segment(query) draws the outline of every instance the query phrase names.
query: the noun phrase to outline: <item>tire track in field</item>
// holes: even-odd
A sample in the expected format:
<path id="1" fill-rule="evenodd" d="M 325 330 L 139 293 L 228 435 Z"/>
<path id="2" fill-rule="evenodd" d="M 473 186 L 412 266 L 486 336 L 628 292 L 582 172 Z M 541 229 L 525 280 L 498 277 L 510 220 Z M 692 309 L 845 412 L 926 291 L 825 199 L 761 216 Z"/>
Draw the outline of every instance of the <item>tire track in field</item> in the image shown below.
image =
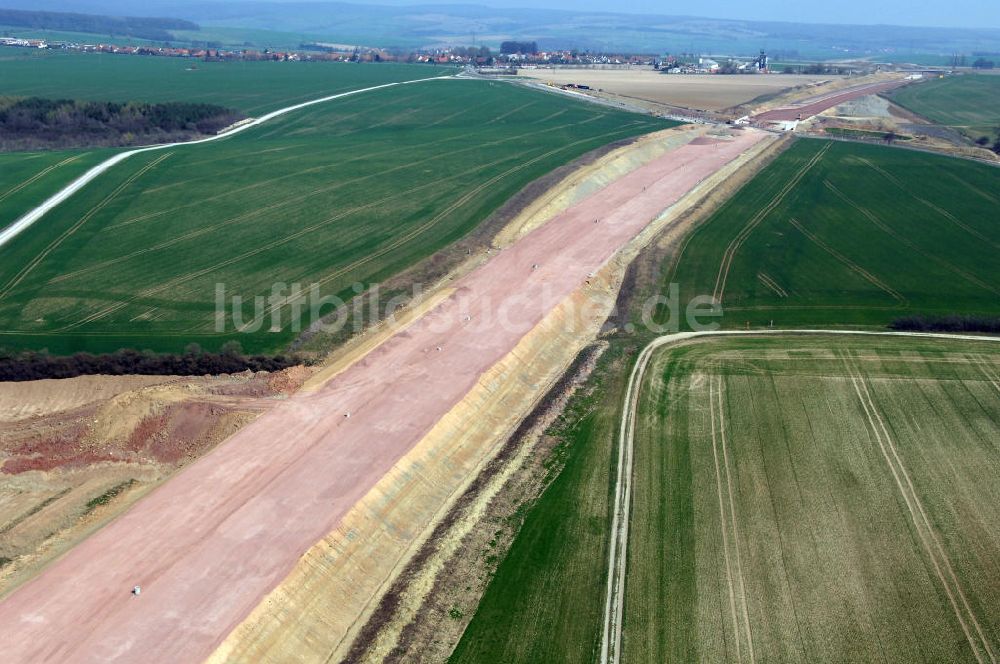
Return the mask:
<path id="1" fill-rule="evenodd" d="M 512 109 L 498 116 L 485 123 L 485 125 L 490 125 L 498 122 L 535 104 L 535 101 L 530 101 Z"/>
<path id="2" fill-rule="evenodd" d="M 411 169 L 424 163 L 452 156 L 471 150 L 512 141 L 520 137 L 513 137 L 484 144 L 452 151 L 443 155 L 433 155 L 415 162 L 409 162 L 353 179 L 317 188 L 304 194 L 298 194 L 263 207 L 257 207 L 252 210 L 209 226 L 203 226 L 152 246 L 137 250 L 128 254 L 89 265 L 71 272 L 65 272 L 55 276 L 47 283 L 56 284 L 149 254 L 204 235 L 290 205 L 300 205 L 309 198 L 353 185 L 373 178 L 384 179 L 386 175 L 399 171 Z M 416 188 L 381 199 L 381 203 L 431 187 L 431 182 Z M 106 230 L 175 211 L 181 208 L 173 208 L 109 227 Z M 514 157 L 508 157 L 479 166 L 471 171 L 474 172 L 495 166 Z M 470 171 L 463 171 L 454 175 L 438 179 L 433 182 L 441 183 L 468 175 Z M 275 180 L 268 180 L 243 188 L 247 189 L 272 184 Z M 342 168 L 348 161 L 333 165 L 323 166 L 316 169 Z M 546 130 L 531 132 L 528 137 L 560 129 L 554 127 Z M 206 199 L 200 199 L 182 207 L 202 205 Z M 351 209 L 350 213 L 368 209 L 369 204 Z M 321 222 L 325 224 L 343 218 L 343 214 Z M 351 161 L 364 159 L 375 155 L 362 155 Z M 296 177 L 304 173 L 300 172 L 282 177 Z M 576 145 L 583 141 L 578 141 L 565 147 Z M 393 151 L 388 150 L 380 154 L 387 154 Z M 228 192 L 219 196 L 229 195 L 233 192 Z"/>
<path id="3" fill-rule="evenodd" d="M 817 236 L 806 229 L 803 224 L 794 218 L 790 218 L 788 222 L 807 238 L 853 272 L 875 286 L 901 303 L 908 302 L 904 296 L 877 277 L 833 248 Z"/>
<path id="4" fill-rule="evenodd" d="M 299 238 L 349 214 L 380 205 L 393 198 L 407 196 L 420 189 L 439 186 L 443 179 L 428 182 L 412 190 L 395 194 L 385 199 L 372 202 L 318 223 L 239 255 L 157 285 L 124 300 L 105 307 L 59 329 L 59 333 L 69 331 L 114 313 L 137 300 L 152 296 L 217 270 Z M 460 204 L 464 204 L 500 179 L 529 166 L 558 152 L 581 143 L 616 135 L 616 131 L 605 135 L 583 139 L 557 148 L 516 166 L 481 184 L 456 201 L 446 212 L 451 211 Z M 343 274 L 346 270 L 358 267 L 386 254 L 427 230 L 441 219 L 446 213 L 442 213 L 397 239 L 385 247 L 316 282 L 321 285 Z M 500 163 L 521 157 L 515 155 L 495 162 Z M 455 178 L 469 175 L 465 172 L 451 177 Z M 269 313 L 281 303 L 267 308 Z"/>
<path id="5" fill-rule="evenodd" d="M 724 406 L 722 397 L 723 385 L 722 377 L 713 375 L 709 379 L 710 416 L 712 420 L 711 434 L 716 475 L 724 553 L 737 654 L 737 660 L 742 662 L 740 621 L 736 615 L 741 615 L 747 641 L 748 653 L 751 664 L 755 663 L 755 657 L 747 603 L 747 597 L 741 559 L 738 530 L 726 436 Z M 724 473 L 728 497 L 728 512 L 723 498 L 722 479 Z M 731 525 L 734 555 L 729 555 L 728 532 Z M 724 472 L 720 473 L 718 448 L 722 449 L 722 465 Z M 739 589 L 734 588 L 734 575 Z"/>
<path id="6" fill-rule="evenodd" d="M 986 192 L 983 191 L 950 172 L 945 171 L 944 174 L 953 181 L 957 182 L 969 190 L 981 197 L 995 204 L 1000 205 L 1000 200 Z"/>
<path id="7" fill-rule="evenodd" d="M 722 490 L 722 482 L 717 445 L 715 382 L 714 376 L 709 376 L 709 394 L 712 447 L 715 471 L 720 523 L 727 583 L 737 661 L 742 661 L 740 642 L 740 630 L 737 612 L 731 558 L 729 552 L 727 519 Z"/>
<path id="8" fill-rule="evenodd" d="M 942 216 L 963 230 L 980 240 L 1000 250 L 1000 245 L 956 217 L 948 211 L 925 199 L 915 194 L 900 180 L 866 158 L 859 157 L 859 160 L 881 175 L 910 197 Z"/>
<path id="9" fill-rule="evenodd" d="M 951 604 L 955 615 L 964 633 L 975 658 L 981 664 L 996 662 L 996 656 L 968 602 L 959 580 L 920 500 L 896 446 L 874 401 L 860 368 L 854 365 L 850 356 L 845 354 L 843 359 L 854 390 L 864 410 L 869 427 L 890 470 L 898 490 L 903 498 L 920 541 Z M 973 630 L 979 638 L 973 636 Z"/>
<path id="10" fill-rule="evenodd" d="M 830 142 L 820 149 L 779 191 L 766 206 L 761 209 L 753 216 L 728 245 L 721 261 L 713 290 L 713 299 L 721 304 L 725 291 L 726 283 L 731 266 L 736 254 L 746 240 L 771 212 L 779 206 L 788 194 L 798 183 L 823 157 L 833 144 Z"/>
<path id="11" fill-rule="evenodd" d="M 767 289 L 771 291 L 780 298 L 788 298 L 788 293 L 771 277 L 763 272 L 758 272 L 757 278 Z"/>
<path id="12" fill-rule="evenodd" d="M 59 247 L 67 238 L 71 236 L 91 218 L 111 202 L 127 188 L 147 172 L 163 161 L 171 156 L 174 152 L 168 152 L 155 159 L 151 162 L 134 173 L 91 209 L 73 225 L 47 246 L 42 252 L 38 254 L 13 277 L 0 291 L 0 299 L 4 298 L 53 251 Z"/>
<path id="13" fill-rule="evenodd" d="M 981 280 L 977 277 L 955 266 L 938 256 L 924 250 L 907 238 L 898 233 L 869 210 L 856 203 L 828 180 L 824 180 L 824 185 L 843 201 L 864 216 L 874 225 L 894 239 L 928 259 L 969 282 L 996 295 L 1000 295 L 1000 290 Z"/>
<path id="14" fill-rule="evenodd" d="M 13 194 L 25 188 L 59 167 L 66 165 L 90 153 L 82 153 L 68 158 L 47 167 L 26 180 L 16 185 L 2 194 L 0 194 L 0 203 Z"/>

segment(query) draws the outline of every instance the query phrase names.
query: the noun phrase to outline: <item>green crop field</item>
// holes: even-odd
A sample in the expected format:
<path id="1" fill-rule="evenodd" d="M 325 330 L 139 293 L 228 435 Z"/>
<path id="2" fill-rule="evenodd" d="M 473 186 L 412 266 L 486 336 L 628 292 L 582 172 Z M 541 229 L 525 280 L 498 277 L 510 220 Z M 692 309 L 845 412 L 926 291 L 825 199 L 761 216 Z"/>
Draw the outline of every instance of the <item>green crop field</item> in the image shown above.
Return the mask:
<path id="1" fill-rule="evenodd" d="M 258 116 L 281 107 L 346 91 L 391 82 L 419 79 L 454 73 L 454 68 L 388 63 L 370 64 L 319 62 L 206 62 L 196 59 L 136 56 L 29 49 L 2 49 L 0 53 L 0 64 L 3 74 L 0 84 L 0 95 L 105 101 L 188 102 L 210 103 L 240 110 L 251 116 Z"/>
<path id="2" fill-rule="evenodd" d="M 938 123 L 958 129 L 973 139 L 986 136 L 997 139 L 997 128 L 1000 124 L 1000 75 L 963 75 L 936 79 L 923 83 L 905 86 L 891 93 L 892 100 L 907 109 Z"/>
<path id="3" fill-rule="evenodd" d="M 1000 651 L 1000 515 L 993 507 L 1000 498 L 1000 356 L 992 343 L 815 338 L 711 341 L 658 352 L 641 392 L 635 442 L 633 505 L 626 578 L 623 659 L 630 662 L 745 661 L 922 661 L 985 662 Z"/>
<path id="4" fill-rule="evenodd" d="M 0 346 L 48 348 L 53 352 L 134 347 L 175 351 L 194 341 L 209 349 L 236 337 L 246 350 L 281 350 L 297 335 L 296 323 L 312 319 L 307 306 L 293 322 L 292 308 L 266 309 L 253 300 L 270 296 L 274 283 L 318 285 L 320 295 L 351 298 L 353 284 L 381 281 L 463 236 L 527 183 L 582 154 L 610 142 L 670 126 L 669 122 L 580 103 L 563 97 L 509 85 L 469 80 L 439 80 L 371 92 L 303 109 L 223 141 L 139 154 L 111 169 L 1 249 L 5 257 L 0 266 Z M 217 327 L 215 302 L 221 286 L 228 313 L 221 333 Z M 233 296 L 241 296 L 240 321 L 231 315 Z"/>
<path id="5" fill-rule="evenodd" d="M 988 662 L 976 623 L 995 653 L 1000 645 L 1000 521 L 993 506 L 1000 495 L 1000 355 L 992 343 L 908 339 L 817 336 L 704 340 L 658 351 L 640 389 L 624 611 L 623 662 L 751 661 L 750 640 L 755 661 L 975 661 L 972 647 Z M 523 527 L 496 572 L 451 662 L 597 662 L 600 646 L 620 405 L 633 346 L 616 340 L 600 366 L 550 434 L 560 437 L 565 468 L 526 513 Z M 734 587 L 731 601 L 726 553 Z"/>
<path id="6" fill-rule="evenodd" d="M 974 162 L 887 147 L 814 140 L 798 140 L 691 234 L 664 282 L 679 284 L 682 303 L 697 295 L 714 296 L 722 301 L 724 326 L 803 326 L 881 326 L 903 314 L 1000 314 L 1000 224 L 996 213 L 1000 202 L 1000 169 Z"/>

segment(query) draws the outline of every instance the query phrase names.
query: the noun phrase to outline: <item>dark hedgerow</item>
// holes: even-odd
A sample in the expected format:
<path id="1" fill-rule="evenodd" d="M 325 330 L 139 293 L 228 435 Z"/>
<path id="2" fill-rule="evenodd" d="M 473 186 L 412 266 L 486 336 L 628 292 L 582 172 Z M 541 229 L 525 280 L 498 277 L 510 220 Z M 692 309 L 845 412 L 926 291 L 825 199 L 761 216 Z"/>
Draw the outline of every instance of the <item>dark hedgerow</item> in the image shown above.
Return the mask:
<path id="1" fill-rule="evenodd" d="M 57 356 L 42 352 L 31 351 L 18 353 L 0 351 L 0 381 L 10 382 L 54 378 L 68 378 L 84 375 L 196 375 L 234 373 L 246 371 L 276 371 L 304 362 L 301 358 L 288 355 L 244 355 L 234 348 L 225 349 L 218 353 L 203 352 L 197 348 L 191 348 L 183 354 L 161 354 L 124 348 L 113 353 L 96 355 L 88 353 L 79 353 L 68 356 Z"/>
<path id="2" fill-rule="evenodd" d="M 0 150 L 12 150 L 82 146 L 121 146 L 189 139 L 205 135 L 213 135 L 246 116 L 238 111 L 204 103 L 174 102 L 163 103 L 92 101 L 63 99 L 25 98 L 0 98 Z"/>
<path id="3" fill-rule="evenodd" d="M 1000 317 L 961 315 L 933 316 L 913 315 L 897 318 L 890 323 L 889 328 L 898 331 L 955 332 L 1000 333 Z"/>

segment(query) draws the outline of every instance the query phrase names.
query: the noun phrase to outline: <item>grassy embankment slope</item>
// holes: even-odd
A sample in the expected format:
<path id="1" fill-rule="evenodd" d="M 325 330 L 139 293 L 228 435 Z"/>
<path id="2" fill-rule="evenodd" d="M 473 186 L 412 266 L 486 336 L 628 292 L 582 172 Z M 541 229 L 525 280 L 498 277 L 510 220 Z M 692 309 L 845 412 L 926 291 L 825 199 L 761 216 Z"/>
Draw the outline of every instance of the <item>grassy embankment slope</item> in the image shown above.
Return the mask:
<path id="1" fill-rule="evenodd" d="M 1000 75 L 963 75 L 936 79 L 900 88 L 890 94 L 892 100 L 903 107 L 938 123 L 958 129 L 973 139 L 988 135 L 992 141 L 998 138 L 996 129 L 1000 124 Z"/>
<path id="2" fill-rule="evenodd" d="M 801 140 L 691 235 L 674 272 L 648 284 L 655 292 L 673 280 L 682 284 L 682 304 L 693 294 L 712 293 L 726 249 L 750 226 L 733 259 L 724 299 L 728 310 L 733 293 L 747 306 L 766 305 L 753 313 L 752 324 L 877 326 L 905 312 L 998 311 L 997 296 L 960 273 L 994 287 L 997 283 L 995 202 L 999 171 L 968 162 L 887 148 Z M 780 442 L 765 450 L 781 467 L 773 486 L 798 520 L 816 501 L 832 494 L 820 515 L 829 522 L 830 510 L 863 507 L 852 491 L 879 502 L 872 513 L 901 546 L 892 547 L 864 530 L 866 515 L 843 512 L 841 549 L 813 551 L 811 525 L 774 519 L 766 510 L 747 527 L 778 529 L 795 553 L 792 584 L 757 591 L 753 620 L 801 595 L 806 631 L 787 640 L 788 653 L 779 653 L 782 630 L 796 629 L 783 613 L 763 627 L 762 650 L 788 662 L 822 658 L 838 646 L 861 654 L 874 645 L 873 626 L 886 629 L 892 661 L 909 661 L 911 624 L 921 627 L 940 619 L 925 632 L 942 641 L 927 646 L 943 657 L 971 655 L 938 586 L 927 580 L 933 566 L 905 518 L 905 500 L 886 492 L 888 466 L 858 474 L 862 442 L 842 440 L 846 428 L 863 435 L 860 404 L 845 412 L 845 380 L 831 350 L 803 352 L 817 377 L 795 376 L 779 395 L 797 390 L 787 405 L 777 401 L 768 367 L 741 360 L 718 370 L 740 382 L 742 406 L 748 393 L 757 401 L 731 416 L 730 430 L 749 436 L 759 427 Z M 613 336 L 611 350 L 551 433 L 562 440 L 557 461 L 566 467 L 537 501 L 525 508 L 525 524 L 491 582 L 452 660 L 456 662 L 507 661 L 594 662 L 599 652 L 619 417 L 629 365 L 650 336 L 648 332 Z M 872 349 L 874 361 L 861 362 L 890 429 L 906 430 L 904 462 L 921 473 L 917 490 L 949 534 L 948 549 L 959 556 L 979 556 L 981 528 L 996 541 L 996 519 L 976 522 L 975 500 L 992 500 L 999 488 L 975 463 L 996 466 L 996 449 L 982 444 L 997 436 L 997 393 L 966 357 L 953 364 L 936 361 L 969 350 L 992 359 L 996 381 L 995 346 L 865 339 L 831 341 L 829 347 L 858 354 Z M 706 539 L 696 540 L 695 506 L 711 478 L 692 474 L 691 450 L 692 416 L 707 417 L 707 399 L 684 397 L 683 408 L 664 412 L 662 385 L 642 403 L 646 437 L 637 441 L 635 512 L 630 558 L 640 576 L 628 579 L 625 658 L 676 661 L 727 659 L 722 638 L 698 627 L 704 607 L 718 601 L 718 578 L 704 579 Z M 965 571 L 975 588 L 977 616 L 994 620 L 997 587 L 981 579 L 1000 564 L 993 552 Z M 809 495 L 798 504 L 788 482 L 792 462 L 803 477 L 831 474 L 820 484 L 824 496 Z M 652 377 L 691 382 L 691 370 L 666 361 L 673 356 L 665 350 Z M 850 581 L 849 604 L 827 601 L 808 586 L 828 588 L 846 574 Z M 769 215 L 757 215 L 821 150 L 827 150 Z M 823 455 L 803 456 L 832 417 L 839 438 L 824 439 Z M 857 272 L 870 270 L 908 298 L 906 307 Z M 756 530 L 740 539 L 759 556 L 774 554 L 773 541 L 756 542 Z M 739 340 L 726 346 L 786 350 L 790 342 Z M 779 297 L 756 276 L 760 272 L 779 274 L 788 297 Z M 903 569 L 865 563 L 864 554 L 923 566 Z M 935 437 L 916 439 L 907 408 L 924 411 L 918 424 Z M 815 407 L 817 422 L 785 419 L 802 415 L 804 399 Z M 870 602 L 885 602 L 859 623 L 849 614 L 853 609 L 872 610 Z M 746 310 L 728 314 L 723 322 L 738 327 L 748 316 Z M 637 311 L 645 298 L 641 279 L 631 302 Z M 755 566 L 754 574 L 784 574 L 783 568 Z M 839 462 L 831 452 L 842 443 L 852 454 Z M 962 465 L 951 466 L 940 455 L 953 449 Z M 961 516 L 940 509 L 946 499 L 961 507 Z M 740 495 L 756 500 L 752 485 L 742 485 Z M 827 565 L 806 575 L 803 564 Z M 821 626 L 828 618 L 835 627 L 826 634 Z M 786 221 L 794 217 L 810 236 Z M 848 195 L 851 205 L 825 183 Z M 712 357 L 710 343 L 701 357 Z M 725 561 L 715 561 L 717 576 Z"/>
<path id="3" fill-rule="evenodd" d="M 193 341 L 211 349 L 234 337 L 250 352 L 282 349 L 296 334 L 288 307 L 283 308 L 279 332 L 271 332 L 271 317 L 254 332 L 238 333 L 231 317 L 223 334 L 215 333 L 216 284 L 224 284 L 227 296 L 242 296 L 244 321 L 254 319 L 254 296 L 269 296 L 275 283 L 319 283 L 322 295 L 353 296 L 352 284 L 383 280 L 463 236 L 525 184 L 582 154 L 607 143 L 669 126 L 665 121 L 623 113 L 535 91 L 478 81 L 450 80 L 381 90 L 308 108 L 223 141 L 138 155 L 109 171 L 2 249 L 8 258 L 0 267 L 0 343 L 13 347 L 48 347 L 52 352 L 111 349 L 124 346 L 173 351 Z"/>
<path id="4" fill-rule="evenodd" d="M 898 316 L 908 314 L 1000 314 L 1000 225 L 995 222 L 1000 196 L 1000 169 L 963 160 L 882 147 L 800 139 L 692 233 L 663 283 L 679 283 L 682 303 L 699 294 L 713 295 L 722 301 L 724 326 L 793 326 L 883 326 Z"/>
<path id="5" fill-rule="evenodd" d="M 803 338 L 716 340 L 659 351 L 641 388 L 635 448 L 633 509 L 625 603 L 624 660 L 638 662 L 705 661 L 974 661 L 973 648 L 989 661 L 979 633 L 995 648 L 1000 639 L 1000 555 L 995 544 L 1000 538 L 1000 518 L 989 507 L 1000 495 L 1000 397 L 996 381 L 1000 368 L 994 344 L 902 339 Z"/>

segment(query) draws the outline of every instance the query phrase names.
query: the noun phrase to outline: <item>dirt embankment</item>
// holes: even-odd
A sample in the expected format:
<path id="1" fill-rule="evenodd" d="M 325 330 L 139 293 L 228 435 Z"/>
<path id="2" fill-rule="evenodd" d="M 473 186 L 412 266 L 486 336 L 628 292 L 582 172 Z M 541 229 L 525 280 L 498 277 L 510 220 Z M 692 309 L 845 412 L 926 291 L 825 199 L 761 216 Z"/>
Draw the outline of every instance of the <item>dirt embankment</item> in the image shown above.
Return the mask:
<path id="1" fill-rule="evenodd" d="M 839 137 L 874 143 L 884 143 L 886 134 L 894 133 L 894 145 L 914 149 L 934 151 L 953 156 L 993 162 L 1000 161 L 1000 156 L 985 147 L 975 145 L 966 137 L 954 129 L 938 125 L 897 105 L 887 98 L 877 95 L 868 95 L 837 106 L 800 124 L 796 131 L 800 133 L 809 133 L 826 138 Z M 846 134 L 840 130 L 849 130 Z"/>
<path id="2" fill-rule="evenodd" d="M 299 387 L 312 371 L 304 367 L 293 367 L 280 372 L 197 377 L 131 376 L 94 376 L 0 384 L 0 594 L 5 593 L 127 507 L 186 463 L 200 456 Z"/>

